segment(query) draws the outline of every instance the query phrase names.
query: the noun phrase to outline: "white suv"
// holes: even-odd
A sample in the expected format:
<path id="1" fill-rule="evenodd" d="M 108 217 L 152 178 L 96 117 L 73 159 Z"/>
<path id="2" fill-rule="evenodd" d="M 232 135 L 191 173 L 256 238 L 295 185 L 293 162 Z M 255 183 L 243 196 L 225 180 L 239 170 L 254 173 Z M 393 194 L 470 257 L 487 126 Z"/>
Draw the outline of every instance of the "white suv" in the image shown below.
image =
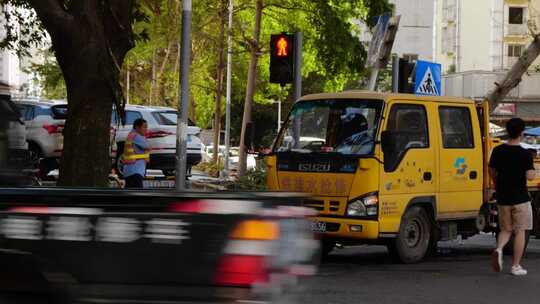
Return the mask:
<path id="1" fill-rule="evenodd" d="M 120 125 L 117 134 L 116 139 L 118 150 L 117 168 L 120 173 L 122 172 L 121 158 L 122 158 L 124 144 L 128 134 L 132 130 L 133 122 L 140 117 L 148 122 L 148 132 L 146 136 L 151 147 L 150 158 L 150 162 L 147 167 L 149 169 L 155 169 L 162 170 L 164 175 L 170 176 L 174 175 L 176 163 L 176 152 L 177 110 L 173 108 L 152 106 L 127 105 L 125 109 L 125 125 Z M 190 122 L 188 129 L 187 160 L 188 174 L 191 170 L 191 167 L 197 164 L 201 161 L 201 148 L 202 144 L 198 136 L 201 130 Z M 116 120 L 112 123 L 118 123 Z"/>
<path id="2" fill-rule="evenodd" d="M 45 174 L 52 170 L 58 168 L 58 161 L 63 150 L 63 137 L 62 133 L 65 121 L 65 108 L 59 110 L 57 106 L 65 106 L 66 102 L 59 102 L 36 100 L 27 99 L 29 100 L 14 100 L 18 107 L 26 126 L 26 138 L 30 150 L 41 159 L 41 168 Z"/>
<path id="3" fill-rule="evenodd" d="M 59 160 L 63 150 L 63 132 L 66 116 L 67 118 L 67 103 L 64 101 L 49 101 L 33 99 L 22 99 L 14 101 L 20 111 L 26 126 L 26 139 L 28 143 L 28 149 L 34 153 L 41 159 L 40 164 L 42 174 L 46 175 L 48 172 L 58 168 Z M 114 129 L 111 128 L 111 159 L 116 159 L 116 147 L 115 142 L 112 138 L 114 138 Z"/>

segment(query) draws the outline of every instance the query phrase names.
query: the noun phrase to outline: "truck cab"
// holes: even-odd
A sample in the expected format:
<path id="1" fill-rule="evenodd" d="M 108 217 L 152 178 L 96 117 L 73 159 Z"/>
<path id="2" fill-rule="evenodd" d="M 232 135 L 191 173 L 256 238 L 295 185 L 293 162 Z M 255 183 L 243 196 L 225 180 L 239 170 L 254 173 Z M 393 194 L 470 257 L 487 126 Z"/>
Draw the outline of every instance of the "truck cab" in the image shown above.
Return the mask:
<path id="1" fill-rule="evenodd" d="M 319 213 L 313 219 L 312 228 L 321 234 L 324 250 L 328 252 L 337 244 L 384 244 L 400 260 L 407 263 L 418 262 L 442 239 L 453 239 L 460 235 L 465 238 L 481 231 L 490 231 L 488 206 L 491 191 L 487 168 L 487 163 L 492 144 L 488 134 L 487 104 L 465 99 L 439 96 L 433 97 L 360 91 L 309 95 L 297 101 L 276 140 L 272 152 L 266 159 L 269 172 L 267 183 L 271 190 L 306 192 L 313 196 L 304 203 Z"/>

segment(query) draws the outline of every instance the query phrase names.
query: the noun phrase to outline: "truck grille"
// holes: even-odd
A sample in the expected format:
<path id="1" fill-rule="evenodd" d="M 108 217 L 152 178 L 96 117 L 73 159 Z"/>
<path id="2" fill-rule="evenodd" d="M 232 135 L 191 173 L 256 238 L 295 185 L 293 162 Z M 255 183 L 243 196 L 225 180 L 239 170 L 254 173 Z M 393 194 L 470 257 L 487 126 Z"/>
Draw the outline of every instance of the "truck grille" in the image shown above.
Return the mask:
<path id="1" fill-rule="evenodd" d="M 318 199 L 314 199 L 310 199 L 304 200 L 304 206 L 311 208 L 317 211 L 321 214 L 338 214 L 340 215 L 344 213 L 344 210 L 340 210 L 340 205 L 342 198 L 330 198 Z"/>

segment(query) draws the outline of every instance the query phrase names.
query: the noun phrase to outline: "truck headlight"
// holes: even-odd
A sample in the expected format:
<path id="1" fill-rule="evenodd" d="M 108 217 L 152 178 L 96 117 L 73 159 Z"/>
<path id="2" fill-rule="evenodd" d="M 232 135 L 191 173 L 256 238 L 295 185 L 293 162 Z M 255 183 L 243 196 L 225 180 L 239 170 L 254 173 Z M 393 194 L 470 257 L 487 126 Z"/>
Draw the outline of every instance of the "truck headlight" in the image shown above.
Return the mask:
<path id="1" fill-rule="evenodd" d="M 377 216 L 378 214 L 378 196 L 376 195 L 371 195 L 364 198 L 363 197 L 363 202 L 366 207 L 367 215 L 370 216 Z"/>
<path id="2" fill-rule="evenodd" d="M 347 215 L 352 216 L 365 216 L 367 215 L 367 211 L 366 208 L 363 203 L 362 200 L 358 200 L 348 204 L 348 208 L 347 206 Z"/>
<path id="3" fill-rule="evenodd" d="M 369 195 L 352 201 L 348 204 L 347 211 L 347 216 L 366 217 L 364 216 L 372 217 L 376 217 L 378 214 L 378 194 L 371 194 Z"/>

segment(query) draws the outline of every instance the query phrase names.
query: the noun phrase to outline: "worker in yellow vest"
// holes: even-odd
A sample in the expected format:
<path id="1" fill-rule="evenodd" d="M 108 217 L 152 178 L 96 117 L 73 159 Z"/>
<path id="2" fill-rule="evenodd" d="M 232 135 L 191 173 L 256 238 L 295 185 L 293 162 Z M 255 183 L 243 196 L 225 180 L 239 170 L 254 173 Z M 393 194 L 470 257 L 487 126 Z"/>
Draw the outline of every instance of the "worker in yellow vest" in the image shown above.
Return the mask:
<path id="1" fill-rule="evenodd" d="M 143 179 L 146 173 L 146 165 L 149 161 L 149 144 L 145 137 L 148 126 L 147 122 L 144 119 L 140 118 L 134 121 L 133 128 L 128 135 L 124 145 L 123 164 L 123 173 L 126 183 L 125 188 L 143 188 Z"/>

